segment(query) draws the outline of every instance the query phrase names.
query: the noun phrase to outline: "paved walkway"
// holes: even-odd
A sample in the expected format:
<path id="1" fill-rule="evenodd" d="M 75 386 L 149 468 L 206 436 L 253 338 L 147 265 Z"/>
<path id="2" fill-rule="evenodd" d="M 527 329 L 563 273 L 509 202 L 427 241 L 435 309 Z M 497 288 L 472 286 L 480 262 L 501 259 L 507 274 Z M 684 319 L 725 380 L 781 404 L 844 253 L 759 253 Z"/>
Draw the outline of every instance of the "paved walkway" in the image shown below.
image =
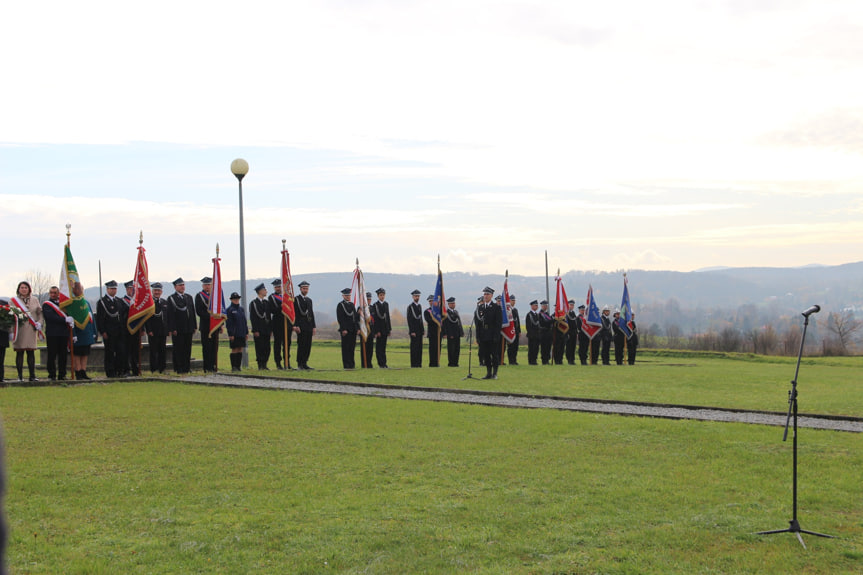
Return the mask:
<path id="1" fill-rule="evenodd" d="M 328 383 L 309 381 L 297 381 L 283 379 L 212 374 L 212 375 L 184 377 L 181 382 L 233 387 L 276 389 L 310 392 L 373 396 L 389 398 L 460 403 L 518 408 L 549 409 L 680 419 L 733 422 L 779 426 L 785 426 L 787 414 L 680 406 L 669 406 L 593 400 L 555 398 L 457 390 L 395 387 L 367 384 Z M 807 416 L 799 415 L 798 427 L 854 432 L 863 433 L 863 418 L 839 418 L 827 416 Z"/>

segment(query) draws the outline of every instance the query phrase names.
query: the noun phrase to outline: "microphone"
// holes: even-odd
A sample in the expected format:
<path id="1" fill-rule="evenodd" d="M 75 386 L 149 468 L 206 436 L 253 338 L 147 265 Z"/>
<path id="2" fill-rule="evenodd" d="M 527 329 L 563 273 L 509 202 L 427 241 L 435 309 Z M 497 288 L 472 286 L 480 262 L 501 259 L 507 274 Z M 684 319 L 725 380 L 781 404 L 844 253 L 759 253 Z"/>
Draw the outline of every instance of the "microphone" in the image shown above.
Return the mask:
<path id="1" fill-rule="evenodd" d="M 808 318 L 811 314 L 818 313 L 821 309 L 819 305 L 814 305 L 802 312 L 803 316 Z"/>

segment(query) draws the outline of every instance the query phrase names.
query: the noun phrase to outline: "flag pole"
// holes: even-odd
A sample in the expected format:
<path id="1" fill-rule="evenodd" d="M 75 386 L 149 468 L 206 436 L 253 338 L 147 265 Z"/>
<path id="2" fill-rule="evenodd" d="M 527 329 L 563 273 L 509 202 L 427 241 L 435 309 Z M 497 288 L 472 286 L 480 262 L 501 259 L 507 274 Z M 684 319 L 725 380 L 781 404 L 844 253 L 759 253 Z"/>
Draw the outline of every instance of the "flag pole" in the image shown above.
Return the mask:
<path id="1" fill-rule="evenodd" d="M 280 311 L 283 317 L 283 331 L 284 335 L 283 340 L 285 369 L 290 371 L 289 344 L 289 339 L 291 335 L 288 330 L 287 317 L 282 309 Z M 285 291 L 288 287 L 282 284 L 282 299 L 287 295 Z M 283 247 L 283 252 L 286 251 L 286 239 L 282 239 Z M 284 258 L 284 252 L 283 254 L 283 260 Z"/>
<path id="2" fill-rule="evenodd" d="M 361 364 L 363 368 L 368 368 L 367 362 L 366 349 L 366 338 L 363 338 L 360 334 L 361 346 Z M 365 301 L 365 294 L 361 293 L 358 293 L 357 298 L 357 302 Z M 359 270 L 358 256 L 355 259 L 356 269 Z M 358 314 L 358 309 L 354 311 Z M 362 321 L 366 321 L 365 316 Z M 357 286 L 359 289 L 359 281 Z"/>
<path id="3" fill-rule="evenodd" d="M 439 314 L 441 318 L 440 324 L 438 327 L 438 335 L 436 343 L 437 347 L 437 364 L 440 365 L 440 360 L 442 348 L 442 342 L 441 338 L 443 330 L 443 321 L 444 315 L 443 311 L 445 304 L 443 300 L 444 293 L 442 279 L 441 280 L 441 301 L 438 302 L 439 308 Z M 442 278 L 440 267 L 440 255 L 437 253 L 437 260 L 438 276 Z"/>
<path id="4" fill-rule="evenodd" d="M 548 267 L 548 263 L 547 250 L 545 250 L 545 269 L 546 291 L 546 301 L 550 303 L 549 280 Z"/>
<path id="5" fill-rule="evenodd" d="M 142 337 L 141 332 L 143 328 L 143 322 L 139 327 L 137 331 L 137 362 L 136 371 L 137 375 L 141 375 L 141 365 L 142 343 Z M 143 232 L 144 231 L 140 230 L 139 235 L 139 254 L 143 247 Z M 135 279 L 135 290 L 137 291 L 138 287 L 137 286 L 137 276 Z M 133 305 L 137 300 L 137 298 L 133 298 Z"/>
<path id="6" fill-rule="evenodd" d="M 559 267 L 557 271 L 556 282 L 556 288 L 555 309 L 554 313 L 552 349 L 552 354 L 551 363 L 554 364 L 554 350 L 556 343 L 558 328 L 558 321 L 557 317 L 558 313 L 559 285 L 560 277 L 560 270 Z"/>
<path id="7" fill-rule="evenodd" d="M 505 352 L 506 348 L 506 338 L 501 336 L 501 341 L 500 360 L 499 365 L 508 365 L 505 362 L 506 356 Z M 505 271 L 505 285 L 507 285 L 508 279 L 508 268 Z M 510 303 L 507 301 L 503 301 L 503 308 L 505 312 L 506 306 Z M 502 301 L 506 294 L 502 292 L 501 297 Z"/>
<path id="8" fill-rule="evenodd" d="M 219 340 L 219 333 L 221 332 L 221 328 L 215 333 L 215 337 L 216 345 L 215 343 L 213 370 L 214 373 L 218 373 Z M 216 247 L 216 260 L 218 261 L 220 251 L 218 241 Z M 221 274 L 220 272 L 219 283 L 219 287 L 220 293 L 222 288 L 222 281 Z M 224 299 L 222 294 L 211 294 L 211 298 L 218 295 L 220 300 Z M 222 310 L 222 301 L 218 301 L 216 305 L 219 305 L 220 313 Z M 212 345 L 209 341 L 207 345 Z"/>
<path id="9" fill-rule="evenodd" d="M 74 381 L 76 379 L 76 375 L 74 367 L 75 365 L 74 342 L 74 334 L 73 325 L 68 325 L 69 333 L 69 347 L 71 364 L 70 375 L 71 375 L 70 379 Z M 70 247 L 71 224 L 67 223 L 66 225 L 67 247 Z M 66 265 L 65 256 L 64 258 L 64 269 Z M 68 280 L 68 274 L 67 276 L 67 282 Z"/>

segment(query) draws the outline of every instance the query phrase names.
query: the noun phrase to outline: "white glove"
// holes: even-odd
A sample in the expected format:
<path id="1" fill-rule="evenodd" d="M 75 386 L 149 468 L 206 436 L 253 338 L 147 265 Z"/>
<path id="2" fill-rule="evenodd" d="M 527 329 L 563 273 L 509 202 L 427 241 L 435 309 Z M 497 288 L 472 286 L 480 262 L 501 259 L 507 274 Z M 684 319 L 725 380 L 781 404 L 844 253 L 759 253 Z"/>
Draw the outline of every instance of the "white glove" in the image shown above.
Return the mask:
<path id="1" fill-rule="evenodd" d="M 73 336 L 73 343 L 77 343 L 78 340 L 77 336 Z"/>
<path id="2" fill-rule="evenodd" d="M 74 324 L 74 318 L 70 316 L 67 316 L 65 319 L 66 323 L 70 326 L 73 326 Z"/>
<path id="3" fill-rule="evenodd" d="M 35 326 L 37 331 L 41 331 L 42 327 L 42 326 L 41 322 L 35 322 Z"/>

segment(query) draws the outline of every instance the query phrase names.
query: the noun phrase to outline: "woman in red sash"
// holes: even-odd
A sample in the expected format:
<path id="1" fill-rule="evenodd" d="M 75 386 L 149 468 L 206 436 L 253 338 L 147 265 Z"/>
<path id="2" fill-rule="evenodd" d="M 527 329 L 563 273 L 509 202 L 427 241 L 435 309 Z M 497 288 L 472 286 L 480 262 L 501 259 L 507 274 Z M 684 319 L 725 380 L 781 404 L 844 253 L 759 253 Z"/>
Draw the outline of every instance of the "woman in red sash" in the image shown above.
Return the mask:
<path id="1" fill-rule="evenodd" d="M 17 335 L 12 347 L 16 352 L 16 365 L 19 381 L 23 381 L 23 369 L 24 357 L 26 353 L 30 381 L 38 381 L 35 374 L 35 352 L 37 345 L 37 335 L 41 332 L 42 312 L 41 305 L 37 298 L 33 296 L 30 284 L 26 281 L 21 281 L 16 291 L 16 297 L 12 298 L 10 304 L 15 306 L 24 312 L 27 320 L 19 323 Z"/>

